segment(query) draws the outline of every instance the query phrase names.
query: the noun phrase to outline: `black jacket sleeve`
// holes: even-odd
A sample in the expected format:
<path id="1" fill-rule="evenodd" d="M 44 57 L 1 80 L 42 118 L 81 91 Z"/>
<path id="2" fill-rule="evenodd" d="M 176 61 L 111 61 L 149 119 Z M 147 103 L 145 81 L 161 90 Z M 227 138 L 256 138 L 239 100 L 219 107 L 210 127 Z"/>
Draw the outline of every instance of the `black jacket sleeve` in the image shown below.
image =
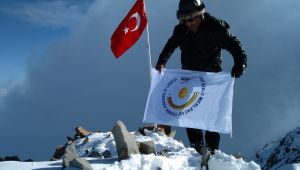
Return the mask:
<path id="1" fill-rule="evenodd" d="M 227 50 L 233 57 L 235 66 L 236 65 L 243 65 L 247 66 L 247 57 L 244 50 L 243 51 L 242 45 L 238 38 L 232 34 L 229 30 L 229 26 L 226 22 L 221 20 L 219 23 L 219 25 L 216 32 L 215 33 L 215 37 L 214 39 L 218 42 L 216 42 L 221 48 Z"/>
<path id="2" fill-rule="evenodd" d="M 174 29 L 173 34 L 168 40 L 163 49 L 161 53 L 157 62 L 157 65 L 166 65 L 166 64 L 168 60 L 171 56 L 175 50 L 179 45 L 180 41 L 180 35 L 179 31 L 180 31 L 179 25 L 177 25 Z"/>

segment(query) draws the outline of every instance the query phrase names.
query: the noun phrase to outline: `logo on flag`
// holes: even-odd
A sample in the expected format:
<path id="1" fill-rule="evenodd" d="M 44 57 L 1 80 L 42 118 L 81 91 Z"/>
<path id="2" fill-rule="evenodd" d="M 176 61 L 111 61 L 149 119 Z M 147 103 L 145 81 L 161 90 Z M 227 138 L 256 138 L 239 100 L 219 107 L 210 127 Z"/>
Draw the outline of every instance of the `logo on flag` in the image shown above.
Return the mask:
<path id="1" fill-rule="evenodd" d="M 111 48 L 116 58 L 118 58 L 124 53 L 132 46 L 135 44 L 135 43 L 140 37 L 143 31 L 147 24 L 147 19 L 145 9 L 144 1 L 142 0 L 137 0 L 136 2 L 123 20 L 114 32 L 111 38 Z"/>
<path id="2" fill-rule="evenodd" d="M 205 94 L 205 81 L 203 77 L 196 77 L 192 78 L 188 77 L 181 77 L 179 78 L 175 77 L 167 83 L 163 90 L 162 95 L 162 106 L 164 110 L 165 108 L 165 112 L 172 116 L 181 116 L 187 114 L 197 108 L 200 104 Z M 200 88 L 195 88 L 190 85 L 193 84 L 201 84 Z"/>

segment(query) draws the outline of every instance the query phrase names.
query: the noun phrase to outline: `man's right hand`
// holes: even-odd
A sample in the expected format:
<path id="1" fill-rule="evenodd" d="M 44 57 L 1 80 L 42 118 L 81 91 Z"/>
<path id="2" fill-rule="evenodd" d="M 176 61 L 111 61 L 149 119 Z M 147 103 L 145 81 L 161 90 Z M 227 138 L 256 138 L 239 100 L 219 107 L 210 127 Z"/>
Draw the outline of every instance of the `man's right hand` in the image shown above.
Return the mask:
<path id="1" fill-rule="evenodd" d="M 159 64 L 158 65 L 157 64 L 155 68 L 160 74 L 161 72 L 164 68 L 164 66 L 165 65 Z"/>

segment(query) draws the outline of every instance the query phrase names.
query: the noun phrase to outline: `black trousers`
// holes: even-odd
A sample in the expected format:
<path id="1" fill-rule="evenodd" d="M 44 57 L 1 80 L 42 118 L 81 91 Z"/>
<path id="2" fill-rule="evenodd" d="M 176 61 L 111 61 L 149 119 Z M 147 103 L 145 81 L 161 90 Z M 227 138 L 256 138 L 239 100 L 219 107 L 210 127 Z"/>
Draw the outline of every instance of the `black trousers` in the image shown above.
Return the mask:
<path id="1" fill-rule="evenodd" d="M 201 129 L 187 128 L 186 129 L 189 141 L 191 145 L 192 146 L 199 145 L 203 146 L 204 144 L 203 134 Z M 215 132 L 206 131 L 205 134 L 205 141 L 206 147 L 210 148 L 211 150 L 215 150 L 219 149 L 220 135 L 219 133 Z"/>

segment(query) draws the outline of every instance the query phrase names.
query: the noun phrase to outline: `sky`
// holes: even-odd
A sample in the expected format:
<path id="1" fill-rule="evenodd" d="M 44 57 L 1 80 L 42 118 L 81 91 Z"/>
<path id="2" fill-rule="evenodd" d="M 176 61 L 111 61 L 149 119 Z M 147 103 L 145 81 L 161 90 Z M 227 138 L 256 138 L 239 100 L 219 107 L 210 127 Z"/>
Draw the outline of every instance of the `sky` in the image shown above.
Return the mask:
<path id="1" fill-rule="evenodd" d="M 59 0 L 12 0 L 0 0 L 0 119 L 0 129 L 2 129 L 0 151 L 0 157 L 11 155 L 19 155 L 22 159 L 49 160 L 57 145 L 66 143 L 66 136 L 74 136 L 74 128 L 80 125 L 91 130 L 110 131 L 116 121 L 121 120 L 125 123 L 128 129 L 132 131 L 143 125 L 142 120 L 150 84 L 148 60 L 147 55 L 147 37 L 145 32 L 136 44 L 119 59 L 115 59 L 110 49 L 110 38 L 113 32 L 125 16 L 135 1 L 131 0 L 88 0 L 65 1 Z M 248 56 L 248 65 L 246 73 L 240 78 L 235 81 L 233 105 L 233 138 L 222 134 L 221 145 L 221 150 L 230 154 L 238 152 L 250 156 L 268 142 L 282 136 L 287 132 L 300 125 L 300 81 L 299 76 L 300 70 L 298 53 L 300 33 L 300 20 L 299 1 L 295 0 L 282 1 L 278 0 L 247 0 L 209 1 L 205 0 L 206 10 L 216 17 L 226 20 L 231 25 L 231 32 L 239 38 Z M 163 47 L 178 22 L 175 17 L 179 1 L 169 0 L 146 0 L 146 4 L 149 26 L 152 60 L 153 67 Z M 180 68 L 180 53 L 177 49 L 167 64 L 166 68 Z M 224 71 L 230 71 L 233 62 L 231 55 L 224 50 L 223 55 L 223 65 Z M 176 136 L 188 144 L 184 128 L 174 128 L 178 131 Z"/>

